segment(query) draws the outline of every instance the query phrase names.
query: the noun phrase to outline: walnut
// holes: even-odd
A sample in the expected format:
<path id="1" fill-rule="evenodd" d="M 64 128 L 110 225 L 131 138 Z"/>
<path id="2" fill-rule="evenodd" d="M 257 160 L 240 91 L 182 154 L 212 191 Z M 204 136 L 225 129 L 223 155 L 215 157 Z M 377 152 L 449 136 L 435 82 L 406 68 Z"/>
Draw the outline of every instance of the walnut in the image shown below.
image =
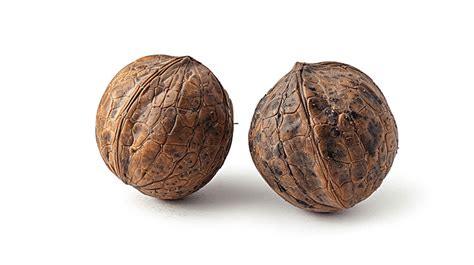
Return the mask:
<path id="1" fill-rule="evenodd" d="M 252 157 L 257 169 L 271 188 L 287 201 L 298 207 L 315 212 L 330 212 L 351 207 L 370 196 L 381 184 L 391 167 L 398 148 L 398 136 L 396 123 L 384 96 L 372 79 L 359 70 L 349 65 L 335 62 L 323 62 L 314 64 L 298 63 L 263 97 L 256 108 L 249 133 L 249 145 Z"/>
<path id="2" fill-rule="evenodd" d="M 188 56 L 178 57 L 163 55 L 154 55 L 141 58 L 131 63 L 117 73 L 108 86 L 100 102 L 96 118 L 96 140 L 102 157 L 109 169 L 125 183 L 134 187 L 144 194 L 164 199 L 176 199 L 184 197 L 198 190 L 211 180 L 223 163 L 231 146 L 233 127 L 233 115 L 232 104 L 225 90 L 210 70 L 199 62 Z"/>

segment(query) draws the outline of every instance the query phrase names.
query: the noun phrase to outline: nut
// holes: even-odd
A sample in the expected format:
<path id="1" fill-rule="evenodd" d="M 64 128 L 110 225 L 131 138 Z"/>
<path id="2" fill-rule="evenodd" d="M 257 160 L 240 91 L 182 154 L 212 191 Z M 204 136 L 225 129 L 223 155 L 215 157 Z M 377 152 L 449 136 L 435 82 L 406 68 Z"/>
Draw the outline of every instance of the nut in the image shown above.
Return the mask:
<path id="1" fill-rule="evenodd" d="M 398 136 L 396 123 L 383 94 L 371 79 L 359 70 L 349 65 L 335 62 L 323 62 L 314 64 L 296 63 L 293 69 L 280 80 L 261 100 L 256 108 L 249 133 L 249 145 L 252 158 L 259 172 L 272 189 L 287 201 L 300 208 L 317 212 L 331 212 L 350 207 L 370 196 L 381 184 L 391 167 L 398 148 Z"/>
<path id="2" fill-rule="evenodd" d="M 189 56 L 175 57 L 164 55 L 154 55 L 141 58 L 131 63 L 117 73 L 108 86 L 98 107 L 96 119 L 96 141 L 103 159 L 111 171 L 125 183 L 134 187 L 144 194 L 163 199 L 176 199 L 184 197 L 198 190 L 211 180 L 223 163 L 231 146 L 233 127 L 233 115 L 232 104 L 226 92 L 217 79 L 209 69 Z"/>

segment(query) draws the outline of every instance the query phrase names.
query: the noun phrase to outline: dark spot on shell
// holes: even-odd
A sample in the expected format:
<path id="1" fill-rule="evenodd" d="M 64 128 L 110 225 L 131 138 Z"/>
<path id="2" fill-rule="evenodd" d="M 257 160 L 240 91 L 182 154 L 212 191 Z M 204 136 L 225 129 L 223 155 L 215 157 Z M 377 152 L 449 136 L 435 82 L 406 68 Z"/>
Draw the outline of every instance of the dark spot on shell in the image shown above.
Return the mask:
<path id="1" fill-rule="evenodd" d="M 274 166 L 273 171 L 275 175 L 275 177 L 279 177 L 281 176 L 283 172 L 277 167 L 275 167 Z"/>
<path id="2" fill-rule="evenodd" d="M 340 132 L 336 127 L 333 127 L 330 129 L 330 133 L 329 133 L 331 137 L 336 137 L 340 136 Z"/>
<path id="3" fill-rule="evenodd" d="M 311 208 L 311 206 L 304 201 L 300 200 L 295 198 L 296 201 L 300 204 L 301 204 L 302 207 L 307 208 Z"/>
<path id="4" fill-rule="evenodd" d="M 269 114 L 273 115 L 277 113 L 281 103 L 280 100 L 275 99 L 269 103 L 263 111 L 264 115 L 269 115 Z"/>
<path id="5" fill-rule="evenodd" d="M 380 143 L 382 138 L 381 135 L 381 128 L 380 124 L 371 120 L 368 125 L 367 129 L 368 133 L 360 135 L 361 139 L 362 142 L 367 151 L 371 156 L 375 155 L 377 149 Z"/>
<path id="6" fill-rule="evenodd" d="M 344 153 L 339 149 L 330 149 L 332 150 L 328 150 L 328 157 L 334 160 L 338 160 L 337 159 L 344 156 Z"/>
<path id="7" fill-rule="evenodd" d="M 367 98 L 373 103 L 383 104 L 383 102 L 380 98 L 375 95 L 373 91 L 365 87 L 362 88 L 364 89 L 361 89 L 362 94 Z"/>
<path id="8" fill-rule="evenodd" d="M 281 114 L 279 111 L 276 115 L 277 124 L 281 124 Z"/>
<path id="9" fill-rule="evenodd" d="M 319 96 L 315 96 L 309 100 L 309 107 L 313 112 L 314 113 L 319 113 L 325 109 L 329 107 L 329 106 L 325 99 Z"/>
<path id="10" fill-rule="evenodd" d="M 381 135 L 381 127 L 379 123 L 378 122 L 370 121 L 368 125 L 368 130 L 372 137 L 382 136 Z"/>
<path id="11" fill-rule="evenodd" d="M 280 191 L 281 192 L 285 193 L 286 191 L 286 190 L 280 183 L 276 182 L 277 185 Z"/>
<path id="12" fill-rule="evenodd" d="M 348 117 L 352 120 L 354 121 L 355 120 L 359 118 L 360 116 L 357 112 L 353 111 L 351 111 L 348 113 Z"/>
<path id="13" fill-rule="evenodd" d="M 338 120 L 338 116 L 339 114 L 335 111 L 331 109 L 327 109 L 326 112 L 327 118 L 328 116 L 328 121 L 330 125 L 336 125 Z"/>
<path id="14" fill-rule="evenodd" d="M 271 170 L 268 163 L 266 161 L 262 161 L 263 166 L 267 169 L 271 171 Z"/>
<path id="15" fill-rule="evenodd" d="M 206 130 L 210 128 L 211 126 L 212 128 L 213 122 L 212 117 L 210 116 L 208 116 L 204 122 L 204 127 Z"/>
<path id="16" fill-rule="evenodd" d="M 344 159 L 345 158 L 345 154 L 344 150 L 341 150 L 341 149 L 337 144 L 335 140 L 336 139 L 330 138 L 325 142 L 326 144 L 326 156 L 331 159 L 334 160 L 339 161 Z"/>
<path id="17" fill-rule="evenodd" d="M 277 157 L 281 159 L 285 159 L 285 155 L 282 143 L 280 142 L 279 142 L 276 147 L 276 149 Z"/>
<path id="18" fill-rule="evenodd" d="M 373 171 L 376 175 L 380 175 L 381 171 L 380 166 L 379 164 L 375 164 L 372 168 L 372 173 Z"/>
<path id="19" fill-rule="evenodd" d="M 361 180 L 364 178 L 365 178 L 367 171 L 365 163 L 363 164 L 362 164 L 359 163 L 352 166 L 352 175 L 353 175 L 355 180 Z"/>
<path id="20" fill-rule="evenodd" d="M 356 79 L 352 79 L 351 81 L 350 79 L 351 85 L 355 88 L 357 88 L 360 84 L 361 83 L 360 80 Z"/>
<path id="21" fill-rule="evenodd" d="M 298 117 L 294 115 L 289 115 L 285 116 L 285 118 L 286 121 L 283 122 L 282 129 L 286 131 L 288 133 L 292 135 L 297 135 L 302 122 L 302 120 Z"/>

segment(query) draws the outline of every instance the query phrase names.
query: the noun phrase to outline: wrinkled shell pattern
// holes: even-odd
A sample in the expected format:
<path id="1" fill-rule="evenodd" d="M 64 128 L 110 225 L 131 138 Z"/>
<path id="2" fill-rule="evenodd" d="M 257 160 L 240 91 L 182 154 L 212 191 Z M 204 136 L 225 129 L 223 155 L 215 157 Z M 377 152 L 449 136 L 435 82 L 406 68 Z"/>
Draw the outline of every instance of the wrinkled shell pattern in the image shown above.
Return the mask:
<path id="1" fill-rule="evenodd" d="M 249 145 L 252 157 L 257 169 L 271 188 L 287 201 L 298 207 L 315 212 L 331 212 L 350 207 L 370 196 L 381 184 L 391 167 L 398 148 L 398 136 L 396 123 L 383 94 L 369 77 L 354 67 L 345 64 L 333 62 L 324 62 L 315 64 L 297 63 L 291 71 L 287 74 L 265 95 L 256 108 L 249 133 Z"/>
<path id="2" fill-rule="evenodd" d="M 142 57 L 123 68 L 113 79 L 108 86 L 101 100 L 96 117 L 96 141 L 103 159 L 111 171 L 125 183 L 131 185 L 144 194 L 163 199 L 176 199 L 184 197 L 198 190 L 211 180 L 223 163 L 231 146 L 233 127 L 233 115 L 232 104 L 226 92 L 211 71 L 203 65 L 189 56 L 177 57 L 162 55 Z"/>

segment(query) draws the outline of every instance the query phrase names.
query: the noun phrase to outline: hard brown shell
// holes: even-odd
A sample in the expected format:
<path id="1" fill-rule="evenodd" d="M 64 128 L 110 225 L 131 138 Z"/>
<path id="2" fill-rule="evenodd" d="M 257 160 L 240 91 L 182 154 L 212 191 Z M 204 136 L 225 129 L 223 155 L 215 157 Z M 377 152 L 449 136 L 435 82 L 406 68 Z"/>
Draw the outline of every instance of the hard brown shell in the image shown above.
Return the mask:
<path id="1" fill-rule="evenodd" d="M 381 184 L 391 167 L 398 148 L 398 136 L 396 123 L 383 94 L 372 80 L 358 69 L 345 64 L 334 62 L 323 62 L 314 64 L 298 63 L 265 95 L 256 108 L 249 133 L 249 146 L 253 160 L 258 170 L 268 184 L 284 199 L 297 207 L 318 212 L 329 212 L 351 207 L 371 195 Z"/>
<path id="2" fill-rule="evenodd" d="M 111 171 L 125 183 L 133 186 L 144 194 L 165 199 L 178 199 L 195 192 L 209 182 L 223 164 L 231 145 L 233 129 L 233 115 L 232 104 L 226 92 L 217 79 L 209 69 L 189 56 L 175 57 L 164 55 L 155 55 L 141 58 L 126 66 L 112 79 L 103 96 L 97 111 L 96 122 L 96 141 L 103 159 Z"/>

